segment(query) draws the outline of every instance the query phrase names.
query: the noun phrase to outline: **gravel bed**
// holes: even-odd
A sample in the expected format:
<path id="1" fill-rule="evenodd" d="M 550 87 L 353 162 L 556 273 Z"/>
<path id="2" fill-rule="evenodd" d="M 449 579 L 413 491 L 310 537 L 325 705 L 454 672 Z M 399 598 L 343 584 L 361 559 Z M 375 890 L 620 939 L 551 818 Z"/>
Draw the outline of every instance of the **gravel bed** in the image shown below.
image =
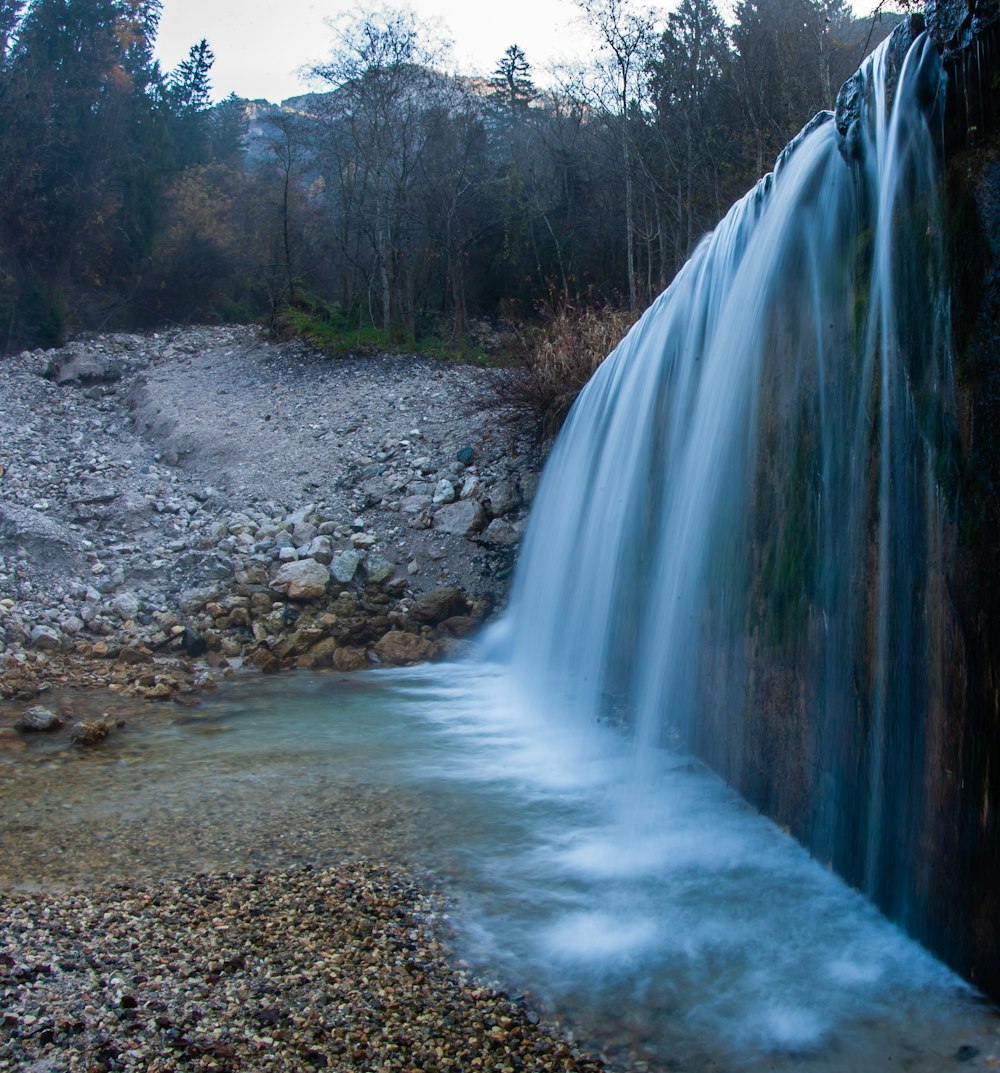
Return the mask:
<path id="1" fill-rule="evenodd" d="M 436 860 L 437 828 L 429 801 L 399 785 L 381 785 L 346 770 L 335 776 L 322 765 L 279 764 L 271 776 L 248 778 L 241 761 L 218 755 L 210 778 L 181 764 L 172 775 L 161 724 L 187 715 L 122 699 L 114 711 L 127 725 L 107 745 L 83 751 L 64 748 L 48 737 L 29 739 L 15 760 L 0 764 L 0 848 L 0 1070 L 50 1071 L 345 1070 L 601 1069 L 600 1061 L 582 1056 L 552 1022 L 541 1026 L 529 995 L 512 1000 L 448 954 L 448 904 L 435 891 L 450 884 L 447 862 L 413 868 L 404 862 Z M 195 711 L 188 732 L 198 737 L 222 732 Z M 276 784 L 295 780 L 295 794 L 281 793 Z"/>
<path id="2" fill-rule="evenodd" d="M 453 965 L 439 937 L 447 926 L 445 905 L 399 869 L 363 860 L 333 868 L 203 875 L 146 886 L 113 886 L 59 895 L 0 896 L 0 1071 L 171 1071 L 446 1070 L 601 1070 L 600 1058 L 586 1055 L 536 1017 L 526 996 L 512 997 L 474 980 L 463 967 Z"/>

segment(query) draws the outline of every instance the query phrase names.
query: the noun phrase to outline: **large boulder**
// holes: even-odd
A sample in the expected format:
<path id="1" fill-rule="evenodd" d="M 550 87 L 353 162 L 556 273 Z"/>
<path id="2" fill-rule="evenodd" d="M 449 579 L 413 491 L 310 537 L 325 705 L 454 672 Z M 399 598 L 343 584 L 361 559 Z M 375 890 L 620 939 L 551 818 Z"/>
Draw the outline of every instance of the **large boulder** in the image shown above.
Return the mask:
<path id="1" fill-rule="evenodd" d="M 125 621 L 135 619 L 138 614 L 141 605 L 138 596 L 133 592 L 126 591 L 117 594 L 112 601 L 112 605 L 118 617 Z"/>
<path id="2" fill-rule="evenodd" d="M 324 639 L 324 630 L 313 627 L 308 627 L 295 631 L 283 640 L 274 645 L 272 650 L 278 658 L 283 659 L 292 656 L 299 656 L 303 655 Z"/>
<path id="3" fill-rule="evenodd" d="M 114 383 L 121 379 L 122 367 L 117 360 L 107 355 L 95 352 L 82 351 L 78 352 L 59 352 L 53 356 L 45 373 L 46 378 L 60 385 L 72 385 L 79 386 Z"/>
<path id="4" fill-rule="evenodd" d="M 382 663 L 393 666 L 407 666 L 425 662 L 433 658 L 438 651 L 434 643 L 419 635 L 397 631 L 391 631 L 383 636 L 374 646 L 374 651 Z"/>
<path id="5" fill-rule="evenodd" d="M 303 521 L 295 524 L 292 531 L 292 538 L 296 547 L 304 547 L 316 538 L 318 534 L 318 527 L 310 522 Z"/>
<path id="6" fill-rule="evenodd" d="M 64 724 L 64 720 L 48 708 L 41 706 L 33 706 L 23 712 L 16 723 L 17 728 L 23 731 L 34 732 L 50 732 L 58 729 Z"/>
<path id="7" fill-rule="evenodd" d="M 55 568 L 66 568 L 71 563 L 78 548 L 79 539 L 72 530 L 44 514 L 21 504 L 10 502 L 0 502 L 0 551 L 6 547 L 15 553 L 23 549 L 34 562 L 47 564 Z"/>
<path id="8" fill-rule="evenodd" d="M 501 478 L 490 487 L 485 505 L 490 513 L 494 518 L 501 517 L 518 508 L 523 500 L 519 489 L 515 481 L 507 478 Z"/>
<path id="9" fill-rule="evenodd" d="M 110 726 L 106 721 L 99 720 L 95 721 L 80 721 L 74 724 L 71 729 L 71 738 L 74 744 L 87 747 L 98 744 L 106 739 L 110 732 Z"/>
<path id="10" fill-rule="evenodd" d="M 271 582 L 270 587 L 273 591 L 294 600 L 312 600 L 321 598 L 325 595 L 330 578 L 330 573 L 326 566 L 312 559 L 307 559 L 289 563 L 281 567 Z"/>
<path id="11" fill-rule="evenodd" d="M 354 577 L 363 558 L 362 553 L 354 549 L 349 549 L 334 556 L 330 565 L 330 573 L 336 581 L 342 584 L 348 584 Z"/>
<path id="12" fill-rule="evenodd" d="M 461 591 L 453 587 L 444 587 L 427 592 L 417 597 L 411 607 L 411 614 L 418 622 L 434 625 L 454 616 L 466 614 L 468 605 Z"/>
<path id="13" fill-rule="evenodd" d="M 365 571 L 367 579 L 370 583 L 378 585 L 388 580 L 394 572 L 395 568 L 393 563 L 381 556 L 372 556 L 367 560 Z"/>
<path id="14" fill-rule="evenodd" d="M 437 482 L 433 496 L 433 504 L 446 504 L 454 502 L 457 497 L 456 490 L 452 482 L 444 478 Z"/>
<path id="15" fill-rule="evenodd" d="M 275 653 L 264 647 L 255 650 L 250 658 L 252 665 L 265 674 L 269 674 L 276 673 L 283 669 L 281 661 Z"/>
<path id="16" fill-rule="evenodd" d="M 468 536 L 480 532 L 486 523 L 487 517 L 482 505 L 478 502 L 470 499 L 447 504 L 441 507 L 433 517 L 433 529 L 460 536 Z"/>
<path id="17" fill-rule="evenodd" d="M 62 640 L 59 631 L 52 627 L 40 623 L 31 629 L 30 636 L 31 645 L 42 651 L 54 651 L 61 648 Z"/>
<path id="18" fill-rule="evenodd" d="M 337 648 L 333 654 L 333 665 L 337 670 L 346 672 L 365 669 L 369 664 L 365 648 L 353 646 L 344 646 Z"/>
<path id="19" fill-rule="evenodd" d="M 325 638 L 297 658 L 296 666 L 302 669 L 321 669 L 333 666 L 338 648 L 335 638 Z"/>
<path id="20" fill-rule="evenodd" d="M 418 515 L 432 505 L 432 496 L 423 494 L 414 494 L 403 497 L 400 501 L 399 508 L 402 513 Z"/>
<path id="21" fill-rule="evenodd" d="M 330 537 L 326 535 L 320 535 L 315 537 L 301 549 L 302 558 L 311 558 L 324 565 L 328 565 L 333 560 L 333 545 Z"/>
<path id="22" fill-rule="evenodd" d="M 519 542 L 521 535 L 521 529 L 505 519 L 496 518 L 490 522 L 481 539 L 487 543 L 503 546 L 513 546 Z"/>
<path id="23" fill-rule="evenodd" d="M 441 622 L 438 627 L 439 633 L 455 638 L 467 638 L 478 632 L 481 627 L 481 623 L 476 617 L 469 615 L 456 615 Z"/>

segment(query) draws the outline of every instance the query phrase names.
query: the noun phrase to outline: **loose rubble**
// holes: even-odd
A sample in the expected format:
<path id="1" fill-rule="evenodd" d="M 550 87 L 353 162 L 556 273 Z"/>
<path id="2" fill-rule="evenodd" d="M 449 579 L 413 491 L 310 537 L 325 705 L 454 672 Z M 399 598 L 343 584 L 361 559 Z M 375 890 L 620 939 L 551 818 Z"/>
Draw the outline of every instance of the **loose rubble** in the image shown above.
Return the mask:
<path id="1" fill-rule="evenodd" d="M 445 925 L 444 905 L 398 869 L 365 861 L 331 869 L 203 875 L 159 885 L 105 887 L 86 893 L 41 896 L 13 895 L 0 898 L 0 1070 L 52 1069 L 160 1073 L 168 1071 L 299 1070 L 553 1070 L 595 1073 L 605 1067 L 540 1022 L 522 996 L 513 997 L 480 983 L 449 961 L 439 937 Z"/>
<path id="2" fill-rule="evenodd" d="M 484 402 L 494 370 L 451 366 L 411 357 L 328 358 L 298 343 L 271 345 L 253 327 L 200 327 L 150 335 L 115 335 L 84 339 L 55 352 L 23 352 L 0 364 L 5 406 L 0 407 L 0 696 L 29 703 L 51 684 L 99 685 L 147 699 L 179 698 L 243 667 L 270 672 L 298 667 L 347 669 L 449 657 L 501 602 L 537 477 L 538 460 L 528 445 L 513 441 Z M 449 617 L 433 619 L 413 615 L 414 600 L 437 589 L 454 595 Z"/>

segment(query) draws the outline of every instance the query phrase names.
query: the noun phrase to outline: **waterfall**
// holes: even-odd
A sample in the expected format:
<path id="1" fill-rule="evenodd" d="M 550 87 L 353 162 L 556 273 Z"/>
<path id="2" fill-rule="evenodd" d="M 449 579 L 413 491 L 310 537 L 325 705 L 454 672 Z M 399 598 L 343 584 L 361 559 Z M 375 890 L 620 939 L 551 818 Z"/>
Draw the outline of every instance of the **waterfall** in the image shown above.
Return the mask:
<path id="1" fill-rule="evenodd" d="M 783 152 L 774 170 L 735 206 L 597 372 L 576 402 L 545 469 L 522 549 L 508 616 L 509 665 L 523 701 L 578 721 L 581 728 L 609 719 L 630 729 L 638 758 L 667 743 L 691 750 L 904 922 L 922 897 L 912 869 L 924 814 L 934 807 L 921 787 L 930 709 L 940 701 L 941 623 L 935 619 L 955 436 L 944 247 L 936 161 L 945 81 L 937 50 L 925 33 L 915 37 L 899 67 L 899 31 L 867 61 L 859 77 L 861 106 L 847 139 L 824 112 Z"/>

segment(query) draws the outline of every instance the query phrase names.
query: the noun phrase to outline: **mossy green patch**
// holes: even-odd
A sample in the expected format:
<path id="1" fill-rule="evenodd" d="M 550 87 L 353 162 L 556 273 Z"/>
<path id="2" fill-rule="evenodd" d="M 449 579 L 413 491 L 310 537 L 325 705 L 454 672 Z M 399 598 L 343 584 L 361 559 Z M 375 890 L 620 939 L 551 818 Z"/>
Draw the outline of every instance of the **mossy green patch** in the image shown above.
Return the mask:
<path id="1" fill-rule="evenodd" d="M 294 306 L 288 306 L 275 318 L 277 334 L 301 338 L 332 357 L 381 353 L 414 354 L 440 361 L 485 365 L 504 364 L 503 356 L 491 354 L 461 338 L 446 338 L 438 334 L 389 333 L 373 324 L 343 315 L 339 308 L 310 298 L 299 298 Z"/>

